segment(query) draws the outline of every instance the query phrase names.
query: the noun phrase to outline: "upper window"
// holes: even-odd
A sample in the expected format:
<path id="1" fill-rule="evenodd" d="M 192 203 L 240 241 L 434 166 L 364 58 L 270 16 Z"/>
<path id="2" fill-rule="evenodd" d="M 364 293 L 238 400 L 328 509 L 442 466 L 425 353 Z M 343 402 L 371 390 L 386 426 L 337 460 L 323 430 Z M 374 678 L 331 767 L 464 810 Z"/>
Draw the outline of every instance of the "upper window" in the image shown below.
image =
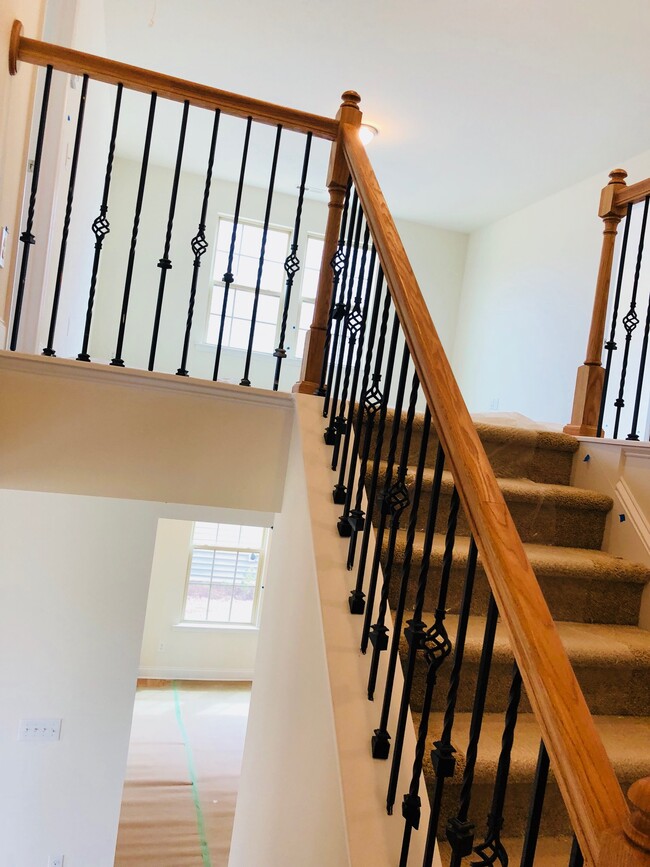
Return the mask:
<path id="1" fill-rule="evenodd" d="M 196 522 L 194 526 L 183 618 L 183 622 L 192 623 L 257 625 L 265 556 L 269 533 L 266 528 L 252 526 Z"/>
<path id="2" fill-rule="evenodd" d="M 298 322 L 298 330 L 295 353 L 297 358 L 303 358 L 306 335 L 312 322 L 319 277 L 324 240 L 318 237 L 308 236 L 301 288 L 300 303 Z"/>

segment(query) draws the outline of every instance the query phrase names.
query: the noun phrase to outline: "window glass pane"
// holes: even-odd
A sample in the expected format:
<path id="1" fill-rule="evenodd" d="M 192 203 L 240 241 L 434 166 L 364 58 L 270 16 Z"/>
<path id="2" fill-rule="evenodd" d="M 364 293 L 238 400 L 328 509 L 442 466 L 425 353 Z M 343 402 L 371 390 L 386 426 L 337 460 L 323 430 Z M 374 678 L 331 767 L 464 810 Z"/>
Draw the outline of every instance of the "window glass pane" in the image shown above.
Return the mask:
<path id="1" fill-rule="evenodd" d="M 219 582 L 224 583 L 232 582 L 236 573 L 237 565 L 237 551 L 225 551 L 216 549 L 214 552 L 213 574 L 213 582 Z"/>
<path id="2" fill-rule="evenodd" d="M 236 547 L 239 545 L 240 525 L 227 524 L 223 523 L 218 525 L 218 538 L 217 543 L 219 546 L 232 547 Z"/>
<path id="3" fill-rule="evenodd" d="M 304 329 L 308 329 L 311 325 L 313 318 L 314 308 L 315 304 L 308 302 L 302 302 L 300 312 L 299 328 Z"/>
<path id="4" fill-rule="evenodd" d="M 207 622 L 229 622 L 230 610 L 233 589 L 232 585 L 213 585 L 211 589 L 209 605 L 207 616 Z"/>
<path id="5" fill-rule="evenodd" d="M 258 259 L 246 256 L 241 256 L 235 273 L 235 282 L 239 285 L 254 288 L 256 284 L 258 265 Z"/>
<path id="6" fill-rule="evenodd" d="M 252 314 L 254 299 L 254 293 L 243 290 L 237 290 L 234 302 L 233 315 L 238 318 L 247 319 L 250 321 Z"/>
<path id="7" fill-rule="evenodd" d="M 311 270 L 305 270 L 303 277 L 301 291 L 302 297 L 312 299 L 316 297 L 319 272 Z"/>
<path id="8" fill-rule="evenodd" d="M 211 313 L 220 317 L 222 312 L 223 302 L 225 287 L 221 284 L 215 284 L 213 288 L 211 307 Z M 231 288 L 228 295 L 228 302 L 226 306 L 226 316 L 232 316 L 235 292 L 236 291 Z"/>
<path id="9" fill-rule="evenodd" d="M 216 544 L 218 529 L 218 524 L 203 522 L 195 522 L 194 528 L 193 539 L 194 544 L 199 545 L 212 545 Z"/>
<path id="10" fill-rule="evenodd" d="M 216 344 L 218 341 L 220 318 L 210 314 L 206 336 L 206 343 Z"/>
<path id="11" fill-rule="evenodd" d="M 247 349 L 250 331 L 250 319 L 233 319 L 229 344 L 230 347 L 240 349 Z"/>
<path id="12" fill-rule="evenodd" d="M 263 540 L 264 529 L 259 527 L 246 526 L 242 526 L 239 545 L 243 548 L 261 548 Z"/>
<path id="13" fill-rule="evenodd" d="M 262 228 L 260 227 L 244 224 L 242 227 L 242 238 L 241 253 L 246 256 L 253 257 L 257 260 L 260 254 L 262 239 Z"/>
<path id="14" fill-rule="evenodd" d="M 227 269 L 228 257 L 227 251 L 223 251 L 217 250 L 215 255 L 213 275 L 215 280 L 222 280 Z"/>
<path id="15" fill-rule="evenodd" d="M 268 261 L 283 263 L 286 258 L 288 253 L 289 237 L 289 232 L 274 230 L 269 230 L 267 237 L 265 253 L 265 259 Z"/>
<path id="16" fill-rule="evenodd" d="M 238 557 L 235 582 L 242 584 L 255 584 L 259 562 L 259 553 L 240 552 Z"/>
<path id="17" fill-rule="evenodd" d="M 295 353 L 297 358 L 302 358 L 304 354 L 304 349 L 307 331 L 303 330 L 299 330 L 297 339 L 296 344 L 296 348 Z"/>
<path id="18" fill-rule="evenodd" d="M 193 549 L 190 571 L 190 582 L 196 581 L 203 582 L 211 580 L 214 558 L 214 554 L 213 550 Z"/>
<path id="19" fill-rule="evenodd" d="M 272 353 L 275 349 L 276 325 L 258 322 L 254 334 L 253 349 L 257 352 Z"/>
<path id="20" fill-rule="evenodd" d="M 206 584 L 202 585 L 192 584 L 188 586 L 184 616 L 184 620 L 197 620 L 204 621 L 207 615 L 210 586 Z"/>
<path id="21" fill-rule="evenodd" d="M 279 298 L 265 295 L 260 295 L 258 301 L 257 320 L 263 322 L 269 323 L 275 325 L 277 323 L 279 311 Z"/>
<path id="22" fill-rule="evenodd" d="M 244 623 L 248 623 L 252 622 L 255 590 L 253 585 L 249 587 L 239 586 L 234 587 L 232 599 L 232 608 L 230 618 L 231 622 Z"/>
<path id="23" fill-rule="evenodd" d="M 261 283 L 262 290 L 266 292 L 272 292 L 276 294 L 280 294 L 284 286 L 286 278 L 286 273 L 282 263 L 265 260 Z"/>
<path id="24" fill-rule="evenodd" d="M 324 243 L 323 239 L 309 237 L 308 240 L 305 261 L 305 267 L 309 269 L 313 269 L 318 272 L 320 268 Z"/>

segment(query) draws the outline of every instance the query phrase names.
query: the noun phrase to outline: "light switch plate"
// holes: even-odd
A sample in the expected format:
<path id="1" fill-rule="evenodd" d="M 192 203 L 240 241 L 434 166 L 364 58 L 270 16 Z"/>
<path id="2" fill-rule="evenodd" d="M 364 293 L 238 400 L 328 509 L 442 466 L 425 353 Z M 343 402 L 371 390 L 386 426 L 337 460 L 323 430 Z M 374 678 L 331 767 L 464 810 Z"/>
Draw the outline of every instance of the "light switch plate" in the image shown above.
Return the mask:
<path id="1" fill-rule="evenodd" d="M 38 719 L 29 719 L 21 720 L 18 739 L 24 741 L 47 741 L 60 740 L 61 718 L 40 718 Z"/>

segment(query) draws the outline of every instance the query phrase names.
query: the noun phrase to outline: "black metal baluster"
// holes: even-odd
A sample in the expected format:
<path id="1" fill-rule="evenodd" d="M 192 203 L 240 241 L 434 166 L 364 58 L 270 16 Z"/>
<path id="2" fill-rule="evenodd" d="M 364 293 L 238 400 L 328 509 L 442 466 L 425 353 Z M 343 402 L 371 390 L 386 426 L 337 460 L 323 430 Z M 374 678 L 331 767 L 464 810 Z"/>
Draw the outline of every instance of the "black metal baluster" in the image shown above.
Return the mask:
<path id="1" fill-rule="evenodd" d="M 607 351 L 601 401 L 596 436 L 601 437 L 606 403 L 613 352 L 618 348 L 615 340 L 619 307 L 627 249 L 633 204 L 629 204 L 627 208 L 618 272 L 616 289 L 614 299 L 611 329 L 609 338 L 604 347 Z"/>
<path id="2" fill-rule="evenodd" d="M 455 711 L 463 661 L 465 645 L 476 571 L 478 552 L 474 538 L 470 536 L 465 580 L 457 628 L 452 669 L 450 674 L 443 728 L 440 739 L 434 743 L 434 748 L 431 752 L 431 758 L 436 778 L 434 794 L 432 801 L 423 862 L 423 867 L 432 867 L 445 781 L 454 775 L 456 761 L 451 740 L 455 716 Z"/>
<path id="3" fill-rule="evenodd" d="M 385 529 L 393 508 L 400 501 L 400 492 L 398 487 L 393 498 L 392 481 L 398 439 L 401 423 L 402 407 L 410 358 L 408 347 L 405 342 L 402 354 L 392 426 L 382 491 L 377 500 L 379 507 L 378 525 L 375 531 L 375 545 L 371 570 L 368 583 L 367 603 L 362 631 L 361 648 L 362 653 L 366 652 L 369 639 L 382 644 L 384 650 L 387 645 L 386 633 L 377 632 L 371 635 L 371 625 Z M 381 457 L 380 449 L 375 451 L 375 462 L 379 464 Z M 369 504 L 369 518 L 372 518 L 373 511 Z"/>
<path id="4" fill-rule="evenodd" d="M 520 867 L 534 867 L 534 863 L 543 806 L 546 790 L 549 768 L 549 757 L 544 742 L 540 740 L 540 745 L 533 789 L 520 865 Z"/>
<path id="5" fill-rule="evenodd" d="M 333 395 L 333 385 L 339 352 L 339 340 L 342 339 L 341 332 L 346 311 L 345 304 L 345 296 L 347 276 L 350 259 L 352 252 L 354 232 L 357 218 L 361 211 L 356 191 L 354 191 L 349 214 L 348 236 L 343 250 L 342 259 L 338 258 L 338 251 L 333 260 L 333 265 L 335 272 L 333 293 L 336 289 L 336 299 L 334 303 L 334 293 L 332 299 L 334 306 L 332 313 L 332 318 L 335 323 L 329 362 L 329 369 L 327 379 L 327 392 L 324 399 L 323 416 L 327 417 L 329 413 Z M 325 443 L 333 446 L 335 432 L 329 425 L 325 432 Z"/>
<path id="6" fill-rule="evenodd" d="M 267 197 L 256 280 L 249 336 L 244 372 L 240 385 L 249 387 L 251 383 L 249 378 L 250 366 L 253 348 L 254 335 L 256 324 L 256 318 L 259 300 L 268 232 L 272 203 L 282 129 L 282 125 L 277 125 Z"/>
<path id="7" fill-rule="evenodd" d="M 152 92 L 151 96 L 142 162 L 135 208 L 124 290 L 115 355 L 110 364 L 116 366 L 125 367 L 122 354 L 133 273 L 137 241 L 147 173 L 157 97 L 156 92 Z"/>
<path id="8" fill-rule="evenodd" d="M 639 436 L 637 432 L 645 374 L 650 332 L 650 295 L 649 293 L 648 304 L 646 314 L 642 344 L 637 381 L 633 414 L 630 433 L 625 438 L 630 441 L 639 441 Z"/>
<path id="9" fill-rule="evenodd" d="M 224 293 L 213 375 L 213 381 L 217 380 L 219 370 L 229 291 L 230 287 L 234 281 L 234 276 L 232 272 L 232 267 L 237 234 L 248 152 L 252 122 L 250 115 L 247 120 L 237 192 L 227 266 L 227 269 L 223 276 L 224 288 Z"/>
<path id="10" fill-rule="evenodd" d="M 408 643 L 408 652 L 396 731 L 389 783 L 387 794 L 387 812 L 392 814 L 396 793 L 403 748 L 404 734 L 409 713 L 410 699 L 418 651 L 421 647 L 426 627 L 422 619 L 429 567 L 437 517 L 445 460 L 444 452 L 440 443 L 437 450 L 433 481 L 428 510 L 423 543 L 422 557 L 418 580 L 413 616 L 408 622 L 404 633 Z M 419 810 L 416 791 L 410 796 L 405 796 L 406 815 L 403 808 L 404 819 L 419 820 Z M 420 750 L 422 746 L 418 739 L 418 752 L 416 762 L 421 761 Z"/>
<path id="11" fill-rule="evenodd" d="M 344 485 L 345 471 L 347 459 L 348 438 L 345 447 L 340 470 L 338 483 L 345 491 L 345 502 L 343 514 L 339 520 L 338 527 L 341 536 L 350 536 L 353 529 L 353 524 L 349 519 L 350 509 L 353 492 L 354 477 L 359 451 L 359 440 L 366 412 L 365 403 L 372 364 L 373 353 L 375 346 L 375 340 L 383 283 L 383 274 L 380 264 L 378 277 L 375 288 L 368 339 L 365 357 L 364 369 L 360 392 L 360 399 L 357 413 L 353 420 L 353 430 L 354 436 L 350 458 L 347 486 Z M 370 287 L 374 274 L 376 252 L 373 248 L 371 259 L 368 286 Z M 368 290 L 364 312 L 364 320 L 361 340 L 365 342 L 365 324 L 370 293 Z M 353 407 L 356 399 L 357 387 L 357 380 L 355 376 L 350 400 Z M 360 370 L 360 363 L 363 345 L 359 348 L 359 363 L 355 371 Z M 348 569 L 352 567 L 348 563 Z"/>
<path id="12" fill-rule="evenodd" d="M 424 472 L 426 462 L 431 420 L 430 412 L 427 407 L 424 415 L 420 446 L 416 472 L 401 576 L 399 600 L 395 612 L 392 639 L 388 662 L 380 722 L 371 739 L 371 750 L 374 759 L 388 759 L 390 735 L 387 729 L 398 656 L 400 639 L 411 567 L 413 548 L 416 533 Z"/>
<path id="13" fill-rule="evenodd" d="M 337 415 L 337 410 L 342 380 L 348 377 L 351 361 L 349 353 L 349 343 L 345 339 L 346 334 L 350 335 L 349 326 L 350 316 L 352 305 L 352 292 L 354 287 L 362 225 L 364 221 L 364 217 L 361 207 L 357 212 L 356 228 L 352 245 L 352 256 L 350 266 L 344 269 L 342 286 L 348 287 L 344 299 L 343 322 L 340 343 L 338 361 L 336 365 L 336 374 L 333 385 L 329 424 L 325 431 L 326 443 L 335 447 L 335 457 L 337 454 L 336 447 L 342 433 Z M 333 458 L 332 469 L 336 470 L 336 463 Z"/>
<path id="14" fill-rule="evenodd" d="M 199 271 L 202 257 L 208 249 L 208 245 L 205 235 L 207 213 L 220 117 L 220 109 L 215 109 L 213 125 L 200 218 L 197 233 L 191 241 L 191 247 L 194 257 L 192 277 L 181 362 L 176 375 L 188 376 L 187 362 Z"/>
<path id="15" fill-rule="evenodd" d="M 42 352 L 44 356 L 55 357 L 55 351 L 53 347 L 62 283 L 72 211 L 81 140 L 82 135 L 88 84 L 88 75 L 84 74 L 83 76 L 71 166 L 62 234 L 52 306 L 47 343 Z"/>
<path id="16" fill-rule="evenodd" d="M 344 483 L 351 443 L 354 438 L 354 446 L 351 458 L 351 473 L 353 473 L 356 459 L 356 451 L 358 432 L 358 420 L 363 417 L 363 405 L 356 406 L 357 392 L 365 342 L 365 335 L 376 260 L 376 252 L 374 247 L 371 252 L 368 269 L 367 290 L 358 313 L 359 328 L 358 341 L 356 348 L 353 374 L 349 397 L 347 422 L 344 418 L 345 431 L 338 480 L 333 490 L 333 498 L 335 503 L 340 504 L 347 502 L 347 490 Z M 374 318 L 371 322 L 371 327 L 376 325 L 376 312 L 378 312 L 379 294 L 373 305 Z M 347 388 L 344 388 L 344 394 L 347 399 Z M 335 453 L 339 447 L 335 444 Z M 355 300 L 355 308 L 358 306 Z"/>
<path id="17" fill-rule="evenodd" d="M 161 271 L 160 275 L 149 361 L 148 370 L 153 371 L 154 367 L 166 279 L 167 272 L 172 268 L 172 263 L 169 257 L 178 190 L 190 102 L 186 99 L 183 104 L 183 110 L 170 201 L 163 254 L 157 265 Z"/>
<path id="18" fill-rule="evenodd" d="M 110 224 L 107 218 L 108 202 L 121 104 L 123 86 L 120 82 L 117 86 L 114 112 L 106 166 L 103 194 L 99 214 L 92 224 L 91 228 L 95 238 L 95 243 L 88 302 L 81 350 L 77 357 L 79 361 L 90 362 L 88 351 L 100 257 L 105 236 L 110 232 Z"/>
<path id="19" fill-rule="evenodd" d="M 472 862 L 473 867 L 491 867 L 498 861 L 504 867 L 508 866 L 508 856 L 501 838 L 501 832 L 504 821 L 503 814 L 510 767 L 511 755 L 521 695 L 522 680 L 517 663 L 515 661 L 505 717 L 505 721 L 491 807 L 487 820 L 487 833 L 484 842 L 473 849 L 480 859 Z"/>
<path id="20" fill-rule="evenodd" d="M 459 810 L 456 817 L 450 819 L 447 825 L 446 834 L 452 849 L 451 867 L 460 867 L 461 859 L 472 853 L 475 827 L 468 819 L 475 768 L 484 712 L 486 696 L 498 616 L 498 611 L 494 596 L 490 593 L 484 636 L 469 734 L 469 741 L 466 754 L 466 762 L 461 789 Z"/>
<path id="21" fill-rule="evenodd" d="M 369 636 L 373 647 L 368 683 L 368 699 L 373 700 L 381 652 L 388 647 L 388 629 L 385 624 L 397 536 L 402 513 L 410 504 L 410 497 L 406 482 L 406 478 L 414 417 L 419 387 L 419 377 L 414 372 L 409 400 L 406 419 L 403 429 L 401 454 L 395 479 L 385 491 L 382 497 L 382 511 L 390 517 L 390 525 L 386 558 L 382 569 L 383 576 L 377 620 L 370 628 Z M 395 415 L 396 422 L 401 426 L 401 418 Z"/>
<path id="22" fill-rule="evenodd" d="M 327 398 L 326 376 L 332 332 L 332 326 L 336 304 L 337 291 L 341 272 L 345 261 L 344 243 L 352 181 L 349 177 L 347 185 L 339 233 L 337 248 L 329 264 L 333 272 L 330 303 L 321 370 L 320 382 L 315 394 Z M 328 403 L 326 399 L 324 406 L 323 416 L 328 417 Z"/>
<path id="23" fill-rule="evenodd" d="M 630 308 L 622 322 L 626 332 L 624 352 L 620 379 L 618 396 L 614 404 L 616 408 L 615 422 L 613 438 L 617 438 L 620 421 L 621 411 L 625 404 L 624 395 L 627 370 L 632 334 L 640 321 L 636 312 L 636 300 L 642 261 L 650 197 L 645 197 L 643 215 L 638 247 L 634 280 Z"/>
<path id="24" fill-rule="evenodd" d="M 373 466 L 367 498 L 368 518 L 363 524 L 363 534 L 355 587 L 349 598 L 349 606 L 352 614 L 363 614 L 365 605 L 365 595 L 363 588 L 370 536 L 371 524 L 370 518 L 376 501 L 379 470 L 379 463 L 383 441 L 387 406 L 392 380 L 394 357 L 399 331 L 399 319 L 394 312 L 390 343 L 387 355 L 387 361 L 385 375 L 385 386 L 383 395 L 377 391 L 376 397 L 379 401 L 379 419 L 377 424 L 375 460 Z M 360 497 L 362 496 L 365 483 L 365 472 L 367 465 L 367 460 L 363 460 L 360 475 Z M 387 296 L 386 305 L 390 305 L 390 296 L 387 287 Z M 351 547 L 356 536 L 354 531 L 350 543 Z M 366 412 L 370 411 L 366 401 Z M 361 471 L 364 471 L 364 478 L 361 477 Z M 373 414 L 377 412 L 374 408 Z"/>
<path id="25" fill-rule="evenodd" d="M 574 835 L 569 861 L 568 867 L 583 867 L 584 863 L 584 858 L 581 851 L 579 844 L 576 837 Z"/>
<path id="26" fill-rule="evenodd" d="M 282 319 L 278 346 L 273 354 L 276 359 L 273 387 L 274 392 L 278 390 L 282 360 L 287 357 L 284 345 L 289 307 L 295 275 L 300 267 L 300 262 L 297 256 L 301 220 L 312 139 L 312 132 L 307 134 L 295 221 L 290 253 L 284 264 L 284 268 L 287 275 Z"/>
<path id="27" fill-rule="evenodd" d="M 17 287 L 10 346 L 11 352 L 16 350 L 21 318 L 23 301 L 31 246 L 37 242 L 32 232 L 42 156 L 53 67 L 48 65 L 46 70 L 37 137 L 27 217 L 25 229 L 21 234 L 19 239 L 23 246 L 20 271 Z"/>

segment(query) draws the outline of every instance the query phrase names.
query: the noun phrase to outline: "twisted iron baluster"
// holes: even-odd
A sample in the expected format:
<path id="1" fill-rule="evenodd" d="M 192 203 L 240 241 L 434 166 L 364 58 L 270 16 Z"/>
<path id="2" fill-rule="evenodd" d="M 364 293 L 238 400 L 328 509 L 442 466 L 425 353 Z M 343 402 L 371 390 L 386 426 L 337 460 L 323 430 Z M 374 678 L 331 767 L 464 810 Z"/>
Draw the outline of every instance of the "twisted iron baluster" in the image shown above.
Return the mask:
<path id="1" fill-rule="evenodd" d="M 549 768 L 549 759 L 544 742 L 540 741 L 536 771 L 523 848 L 520 867 L 534 867 L 534 862 L 543 806 L 546 790 Z"/>
<path id="2" fill-rule="evenodd" d="M 453 777 L 456 761 L 454 754 L 455 750 L 451 742 L 460 677 L 463 661 L 467 629 L 473 593 L 478 553 L 474 538 L 470 537 L 468 553 L 466 575 L 458 622 L 452 669 L 450 675 L 442 733 L 440 739 L 434 743 L 434 748 L 430 754 L 436 778 L 434 794 L 431 804 L 431 809 L 423 862 L 423 867 L 432 867 L 445 779 Z M 471 852 L 471 840 L 468 853 Z"/>
<path id="3" fill-rule="evenodd" d="M 418 650 L 422 648 L 425 635 L 426 625 L 422 620 L 428 574 L 443 476 L 445 457 L 442 445 L 438 444 L 433 481 L 423 543 L 422 557 L 418 580 L 413 616 L 408 622 L 408 628 L 404 631 L 408 642 L 408 652 L 398 718 L 387 797 L 387 812 L 392 815 L 395 799 L 402 754 L 404 734 L 409 711 L 410 699 Z M 405 796 L 406 811 L 412 819 L 416 814 L 417 792 L 411 797 Z"/>
<path id="4" fill-rule="evenodd" d="M 639 436 L 637 432 L 645 374 L 650 332 L 650 296 L 649 294 L 648 304 L 645 321 L 637 382 L 633 415 L 630 432 L 626 438 L 629 441 L 639 441 Z"/>
<path id="5" fill-rule="evenodd" d="M 418 520 L 423 478 L 429 439 L 431 417 L 427 408 L 424 415 L 419 454 L 414 484 L 412 501 L 403 562 L 399 598 L 394 617 L 393 633 L 386 676 L 381 716 L 378 728 L 374 732 L 371 742 L 372 757 L 385 760 L 389 754 L 389 744 L 390 736 L 387 729 L 400 641 L 410 573 L 414 542 Z"/>
<path id="6" fill-rule="evenodd" d="M 114 366 L 125 367 L 122 355 L 125 331 L 130 296 L 130 292 L 134 266 L 138 234 L 147 173 L 157 97 L 156 92 L 152 92 L 151 96 L 139 182 L 137 194 L 125 282 L 115 355 L 110 364 Z"/>
<path id="7" fill-rule="evenodd" d="M 277 125 L 276 133 L 265 212 L 254 294 L 254 299 L 251 317 L 251 323 L 244 372 L 239 385 L 248 387 L 251 385 L 249 376 L 257 314 L 268 232 L 272 203 L 282 129 L 282 125 Z"/>
<path id="8" fill-rule="evenodd" d="M 53 67 L 48 65 L 46 70 L 39 122 L 30 193 L 25 229 L 18 238 L 23 245 L 20 271 L 18 280 L 11 336 L 9 347 L 11 351 L 15 351 L 19 332 L 27 273 L 31 246 L 37 242 L 32 232 L 42 156 Z"/>
<path id="9" fill-rule="evenodd" d="M 252 118 L 250 115 L 247 119 L 236 199 L 227 265 L 227 269 L 223 276 L 224 292 L 215 361 L 212 380 L 216 381 L 218 377 L 222 348 L 223 334 L 226 316 L 229 291 L 230 287 L 234 281 L 234 276 L 232 272 L 232 267 L 239 222 L 239 218 L 244 182 L 252 122 Z"/>
<path id="10" fill-rule="evenodd" d="M 621 410 L 625 405 L 624 394 L 628 360 L 632 335 L 638 324 L 639 320 L 636 310 L 636 300 L 642 261 L 650 197 L 645 196 L 642 223 L 638 247 L 634 280 L 630 308 L 622 322 L 626 332 L 625 343 L 618 397 L 615 402 L 616 412 L 613 438 L 617 439 L 620 420 Z"/>
<path id="11" fill-rule="evenodd" d="M 362 301 L 361 293 L 366 272 L 366 260 L 368 256 L 368 243 L 370 239 L 370 227 L 366 224 L 361 251 L 361 261 L 357 278 L 357 289 L 353 305 L 351 300 L 352 288 L 355 278 L 356 254 L 353 258 L 345 319 L 345 327 L 348 334 L 348 342 L 347 357 L 340 402 L 337 411 L 335 402 L 333 413 L 336 437 L 332 454 L 332 469 L 336 470 L 338 462 L 342 436 L 347 437 L 349 428 L 345 415 L 345 409 L 348 397 L 348 390 L 350 386 L 350 374 L 355 363 L 357 338 L 363 322 Z M 341 506 L 345 501 L 345 491 L 338 491 L 334 498 L 334 502 Z M 362 229 L 360 220 L 359 229 Z"/>
<path id="12" fill-rule="evenodd" d="M 364 485 L 376 414 L 382 405 L 383 396 L 379 387 L 391 299 L 389 289 L 386 284 L 382 315 L 372 378 L 372 385 L 363 389 L 362 396 L 363 416 L 360 416 L 359 436 L 361 432 L 361 421 L 365 416 L 365 426 L 359 470 L 355 508 L 341 518 L 337 524 L 340 536 L 351 536 L 348 552 L 347 569 L 352 570 L 357 536 L 365 528 L 364 519 L 364 512 L 361 507 L 363 501 Z M 351 613 L 363 614 L 365 603 L 365 595 L 362 591 L 363 573 L 359 573 L 356 588 L 351 594 L 349 602 Z M 377 287 L 377 297 L 379 300 L 384 282 L 383 270 L 380 271 Z M 352 497 L 352 480 L 348 481 L 348 498 Z M 371 346 L 369 345 L 366 367 L 371 363 Z"/>
<path id="13" fill-rule="evenodd" d="M 468 817 L 477 755 L 482 725 L 498 615 L 497 605 L 491 592 L 487 613 L 482 653 L 480 661 L 469 735 L 469 741 L 466 754 L 466 764 L 461 789 L 459 810 L 457 816 L 449 820 L 446 831 L 447 838 L 452 848 L 450 867 L 459 867 L 463 857 L 472 853 L 474 835 L 474 825 L 468 821 Z"/>
<path id="14" fill-rule="evenodd" d="M 604 347 L 607 351 L 602 394 L 598 419 L 596 436 L 601 437 L 612 360 L 612 354 L 618 348 L 615 341 L 619 307 L 627 249 L 632 209 L 633 205 L 629 204 L 627 208 L 616 287 L 614 299 L 610 336 Z"/>
<path id="15" fill-rule="evenodd" d="M 84 73 L 80 99 L 68 188 L 57 271 L 52 306 L 47 343 L 41 354 L 50 357 L 54 357 L 56 353 L 53 347 L 62 283 L 73 204 L 76 178 L 84 119 L 89 76 Z"/>
<path id="16" fill-rule="evenodd" d="M 335 446 L 334 455 L 338 454 L 336 447 L 342 433 L 341 426 L 346 421 L 337 416 L 337 408 L 343 375 L 349 378 L 349 370 L 351 362 L 349 351 L 349 342 L 347 345 L 345 339 L 346 331 L 349 335 L 349 321 L 352 303 L 352 295 L 356 272 L 362 226 L 364 221 L 364 216 L 360 206 L 357 212 L 357 219 L 352 247 L 352 255 L 350 267 L 344 270 L 343 281 L 347 289 L 344 300 L 342 333 L 341 334 L 338 361 L 336 365 L 336 375 L 332 391 L 329 424 L 325 431 L 326 443 Z M 332 470 L 336 470 L 336 464 L 333 459 Z"/>
<path id="17" fill-rule="evenodd" d="M 505 723 L 496 775 L 492 804 L 487 821 L 487 832 L 485 841 L 474 849 L 480 860 L 471 862 L 474 867 L 492 867 L 497 861 L 504 867 L 508 866 L 508 856 L 501 839 L 501 832 L 504 821 L 503 812 L 510 768 L 510 763 L 521 693 L 522 681 L 518 666 L 515 661 L 505 717 Z"/>
<path id="18" fill-rule="evenodd" d="M 88 350 L 100 257 L 105 236 L 110 232 L 110 224 L 107 218 L 108 208 L 108 202 L 116 142 L 123 89 L 123 85 L 120 82 L 117 86 L 115 105 L 107 161 L 102 199 L 99 214 L 92 224 L 91 228 L 95 238 L 94 256 L 93 261 L 87 310 L 86 314 L 82 347 L 76 360 L 90 362 Z"/>
<path id="19" fill-rule="evenodd" d="M 406 419 L 403 431 L 401 455 L 395 480 L 386 491 L 382 499 L 382 508 L 390 517 L 390 526 L 387 553 L 383 567 L 383 576 L 377 620 L 370 628 L 370 638 L 373 648 L 368 683 L 368 699 L 373 700 L 381 651 L 387 649 L 388 644 L 387 637 L 389 631 L 385 624 L 396 543 L 401 516 L 410 503 L 410 497 L 406 482 L 406 478 L 414 417 L 419 387 L 419 377 L 414 372 Z M 401 425 L 401 418 L 395 417 Z"/>
<path id="20" fill-rule="evenodd" d="M 410 357 L 408 347 L 405 343 L 403 350 L 388 453 L 386 461 L 383 489 L 378 498 L 379 512 L 379 519 L 375 534 L 375 545 L 371 570 L 368 585 L 367 603 L 364 620 L 361 643 L 361 652 L 366 653 L 368 641 L 372 640 L 374 646 L 378 643 L 386 650 L 387 644 L 387 637 L 385 633 L 377 632 L 371 633 L 371 625 L 384 536 L 386 524 L 394 508 L 399 508 L 404 498 L 406 489 L 393 488 L 392 480 L 401 421 L 402 407 Z M 374 461 L 379 464 L 381 457 L 381 452 L 377 448 Z M 369 504 L 369 516 L 373 515 L 373 509 Z"/>
<path id="21" fill-rule="evenodd" d="M 199 271 L 201 264 L 201 259 L 207 250 L 209 246 L 205 236 L 207 213 L 218 132 L 221 110 L 217 108 L 214 113 L 214 119 L 203 195 L 201 213 L 197 233 L 191 241 L 191 248 L 194 255 L 192 276 L 181 362 L 176 375 L 188 376 L 187 362 L 193 318 Z"/>
<path id="22" fill-rule="evenodd" d="M 156 266 L 161 270 L 154 319 L 154 325 L 151 344 L 148 370 L 152 371 L 154 367 L 166 279 L 167 272 L 173 267 L 169 256 L 180 176 L 190 102 L 186 99 L 183 104 L 183 110 L 170 201 L 163 254 Z"/>
<path id="23" fill-rule="evenodd" d="M 273 354 L 276 359 L 276 364 L 273 385 L 273 390 L 278 391 L 281 366 L 282 361 L 286 356 L 284 345 L 289 307 L 295 275 L 301 266 L 297 255 L 299 235 L 309 161 L 312 138 L 312 132 L 307 134 L 298 201 L 291 247 L 291 251 L 284 264 L 284 268 L 287 275 L 284 304 L 279 343 Z"/>
<path id="24" fill-rule="evenodd" d="M 323 408 L 323 417 L 327 417 L 329 410 L 328 390 L 326 383 L 327 369 L 332 332 L 332 324 L 335 320 L 335 312 L 337 304 L 337 292 L 341 275 L 346 259 L 345 238 L 352 181 L 350 177 L 347 184 L 338 241 L 337 248 L 329 263 L 333 273 L 330 300 L 330 305 L 323 355 L 320 382 L 316 394 L 325 398 Z"/>

